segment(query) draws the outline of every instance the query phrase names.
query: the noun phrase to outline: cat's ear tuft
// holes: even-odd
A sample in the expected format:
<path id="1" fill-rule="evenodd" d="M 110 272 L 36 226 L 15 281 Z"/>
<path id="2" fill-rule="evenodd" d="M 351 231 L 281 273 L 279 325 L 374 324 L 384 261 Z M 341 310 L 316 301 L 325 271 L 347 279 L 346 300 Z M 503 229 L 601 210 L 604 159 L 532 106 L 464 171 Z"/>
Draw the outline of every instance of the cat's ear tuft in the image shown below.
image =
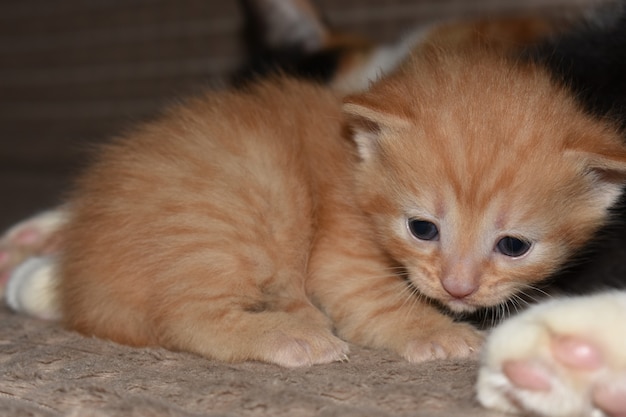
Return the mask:
<path id="1" fill-rule="evenodd" d="M 588 168 L 604 172 L 609 175 L 613 175 L 619 180 L 626 182 L 626 149 L 622 148 L 618 148 L 606 154 L 590 154 L 584 155 Z"/>
<path id="2" fill-rule="evenodd" d="M 364 98 L 358 96 L 356 97 L 349 97 L 344 100 L 343 111 L 347 118 L 352 135 L 362 159 L 367 161 L 376 153 L 381 139 L 385 136 L 399 130 L 409 128 L 409 122 L 405 117 L 399 116 L 381 109 Z"/>
<path id="3" fill-rule="evenodd" d="M 587 170 L 593 171 L 621 183 L 626 183 L 626 145 L 622 144 L 622 140 L 620 136 L 607 138 L 596 137 L 588 142 L 591 145 L 585 146 L 578 146 L 573 148 L 572 152 L 584 165 Z"/>
<path id="4" fill-rule="evenodd" d="M 579 160 L 586 172 L 593 174 L 598 184 L 598 191 L 602 200 L 605 201 L 605 206 L 608 207 L 614 204 L 622 193 L 626 183 L 626 147 L 621 143 L 621 139 L 613 140 L 604 140 L 596 138 L 595 142 L 593 147 L 584 147 L 576 149 L 572 151 L 573 156 Z"/>

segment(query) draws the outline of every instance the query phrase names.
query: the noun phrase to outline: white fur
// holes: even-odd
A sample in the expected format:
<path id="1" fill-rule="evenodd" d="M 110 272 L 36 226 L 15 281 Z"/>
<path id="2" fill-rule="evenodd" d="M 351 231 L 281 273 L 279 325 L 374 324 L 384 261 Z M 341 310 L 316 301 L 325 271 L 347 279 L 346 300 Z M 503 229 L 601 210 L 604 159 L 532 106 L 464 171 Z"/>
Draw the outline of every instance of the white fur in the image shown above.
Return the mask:
<path id="1" fill-rule="evenodd" d="M 382 76 L 396 69 L 406 58 L 414 48 L 418 44 L 427 38 L 432 29 L 437 26 L 434 24 L 422 27 L 410 33 L 399 42 L 378 47 L 368 56 L 367 60 L 353 70 L 344 74 L 333 81 L 332 88 L 343 93 L 354 93 L 364 91 L 369 87 L 371 83 L 377 80 Z"/>
<path id="2" fill-rule="evenodd" d="M 44 257 L 31 257 L 27 259 L 13 271 L 7 285 L 5 296 L 6 303 L 12 309 L 17 312 L 42 319 L 51 320 L 56 320 L 61 318 L 60 308 L 56 295 L 56 276 L 55 272 L 56 258 L 52 256 Z"/>
<path id="3" fill-rule="evenodd" d="M 615 291 L 595 295 L 554 300 L 536 306 L 496 328 L 489 338 L 484 349 L 477 387 L 478 398 L 482 405 L 502 411 L 553 417 L 578 416 L 598 417 L 605 415 L 591 403 L 591 391 L 594 386 L 611 381 L 626 381 L 626 292 Z M 572 336 L 589 342 L 600 350 L 604 364 L 600 368 L 589 371 L 574 371 L 552 358 L 551 342 L 557 336 Z M 513 385 L 502 371 L 502 363 L 509 360 L 521 360 L 536 364 L 545 369 L 550 378 L 551 389 L 547 391 L 535 391 L 522 389 Z"/>

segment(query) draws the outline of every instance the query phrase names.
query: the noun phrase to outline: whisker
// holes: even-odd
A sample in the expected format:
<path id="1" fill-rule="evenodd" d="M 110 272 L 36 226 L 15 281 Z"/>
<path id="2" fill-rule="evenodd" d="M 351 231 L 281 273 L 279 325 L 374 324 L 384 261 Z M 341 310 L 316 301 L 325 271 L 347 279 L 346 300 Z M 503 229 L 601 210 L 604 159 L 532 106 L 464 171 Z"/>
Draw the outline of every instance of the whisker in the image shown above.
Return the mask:
<path id="1" fill-rule="evenodd" d="M 515 313 L 518 313 L 525 303 L 525 302 L 519 294 L 515 294 L 510 298 L 510 302 L 514 309 L 515 309 Z"/>
<path id="2" fill-rule="evenodd" d="M 422 302 L 424 297 L 414 286 L 408 284 L 407 287 L 409 289 L 409 293 L 407 299 L 403 305 L 404 306 L 407 300 L 411 302 L 406 310 L 405 319 L 408 319 L 412 314 L 413 309 L 414 310 L 415 306 Z"/>
<path id="3" fill-rule="evenodd" d="M 484 310 L 482 314 L 483 315 L 483 319 L 482 324 L 483 328 L 490 328 L 494 326 L 495 318 L 495 317 L 498 313 L 497 314 L 498 309 L 498 306 L 490 306 L 490 307 Z"/>
<path id="4" fill-rule="evenodd" d="M 410 312 L 413 308 L 414 304 L 418 301 L 418 297 L 420 296 L 419 292 L 413 287 L 411 285 L 407 284 L 403 290 L 398 294 L 403 296 L 404 299 L 401 304 L 402 309 L 407 303 L 411 303 L 408 309 Z"/>
<path id="5" fill-rule="evenodd" d="M 506 301 L 504 301 L 500 303 L 500 313 L 497 318 L 497 322 L 493 324 L 495 326 L 499 324 L 503 321 L 508 317 L 510 316 L 509 303 Z"/>
<path id="6" fill-rule="evenodd" d="M 522 293 L 523 293 L 534 301 L 538 301 L 533 296 L 527 292 L 527 291 L 539 293 L 542 296 L 544 296 L 548 298 L 552 298 L 552 295 L 539 287 L 531 284 L 523 284 L 522 287 Z"/>

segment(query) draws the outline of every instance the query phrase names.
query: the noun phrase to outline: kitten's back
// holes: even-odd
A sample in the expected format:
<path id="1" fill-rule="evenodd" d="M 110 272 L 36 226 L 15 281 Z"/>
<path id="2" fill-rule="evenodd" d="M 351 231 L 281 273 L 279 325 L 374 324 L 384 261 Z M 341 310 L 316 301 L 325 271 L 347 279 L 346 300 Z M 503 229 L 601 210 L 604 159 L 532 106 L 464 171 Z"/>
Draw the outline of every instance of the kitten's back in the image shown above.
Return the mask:
<path id="1" fill-rule="evenodd" d="M 191 307 L 198 301 L 231 304 L 230 293 L 239 291 L 252 308 L 263 300 L 259 283 L 281 275 L 295 275 L 293 286 L 302 286 L 306 247 L 311 239 L 315 200 L 325 176 L 346 176 L 345 164 L 337 159 L 349 149 L 349 143 L 339 140 L 339 102 L 332 93 L 292 81 L 265 83 L 243 92 L 210 93 L 173 110 L 164 119 L 145 126 L 103 148 L 95 163 L 81 179 L 71 201 L 72 217 L 66 232 L 66 247 L 61 261 L 63 317 L 69 326 L 80 331 L 131 345 L 161 344 L 173 348 L 180 348 L 178 339 L 167 332 L 167 322 L 179 320 L 182 328 L 200 313 Z M 226 353 L 208 355 L 229 358 Z"/>

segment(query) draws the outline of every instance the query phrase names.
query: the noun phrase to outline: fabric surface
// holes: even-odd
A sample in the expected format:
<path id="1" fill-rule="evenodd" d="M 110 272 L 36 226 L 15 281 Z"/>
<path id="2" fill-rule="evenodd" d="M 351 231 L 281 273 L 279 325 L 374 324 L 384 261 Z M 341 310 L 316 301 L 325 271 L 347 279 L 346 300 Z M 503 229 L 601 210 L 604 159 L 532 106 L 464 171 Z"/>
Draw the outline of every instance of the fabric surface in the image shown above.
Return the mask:
<path id="1" fill-rule="evenodd" d="M 50 323 L 20 317 L 0 308 L 0 415 L 48 417 L 59 416 L 172 416 L 243 417 L 247 416 L 300 417 L 310 416 L 375 417 L 397 416 L 486 417 L 499 415 L 485 411 L 474 401 L 473 384 L 476 374 L 476 363 L 472 361 L 438 361 L 415 366 L 388 352 L 368 350 L 353 346 L 349 362 L 291 370 L 260 363 L 224 364 L 189 354 L 172 352 L 158 348 L 135 349 L 65 331 Z"/>

